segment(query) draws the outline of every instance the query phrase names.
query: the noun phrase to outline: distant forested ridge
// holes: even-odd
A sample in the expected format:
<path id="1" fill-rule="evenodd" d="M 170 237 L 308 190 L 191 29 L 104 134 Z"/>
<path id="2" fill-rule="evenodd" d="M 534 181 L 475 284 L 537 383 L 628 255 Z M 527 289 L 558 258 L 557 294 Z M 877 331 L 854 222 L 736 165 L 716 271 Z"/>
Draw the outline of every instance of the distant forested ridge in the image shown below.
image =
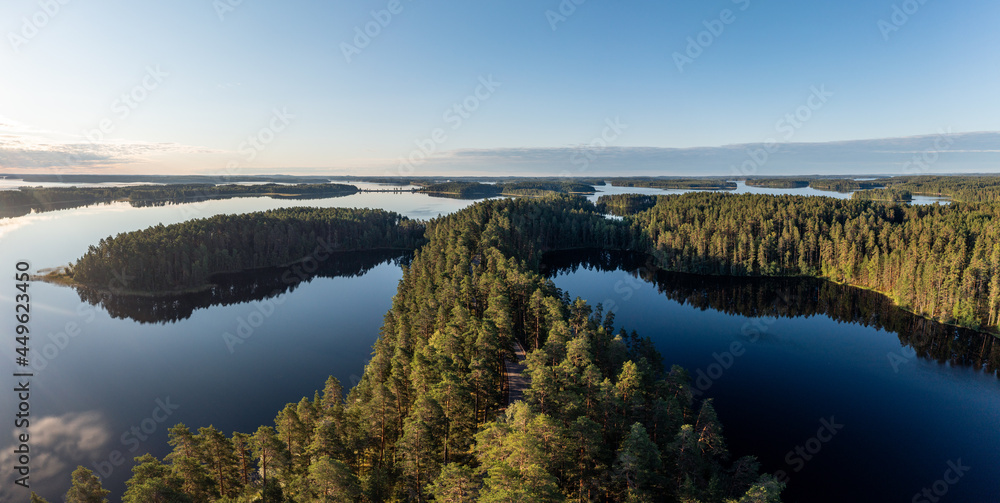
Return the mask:
<path id="1" fill-rule="evenodd" d="M 570 193 L 591 194 L 595 192 L 595 187 L 591 184 L 573 180 L 522 180 L 524 181 L 505 182 L 500 184 L 505 195 L 527 195 L 531 196 L 544 195 L 547 193 Z"/>
<path id="2" fill-rule="evenodd" d="M 810 180 L 809 187 L 819 190 L 832 191 L 844 193 L 868 189 L 880 188 L 885 186 L 885 179 L 876 180 L 860 181 L 847 178 L 836 178 L 834 179 L 818 179 Z"/>
<path id="3" fill-rule="evenodd" d="M 712 400 L 694 401 L 687 372 L 677 367 L 666 369 L 651 340 L 614 329 L 614 315 L 564 294 L 537 272 L 544 251 L 576 246 L 620 248 L 631 242 L 626 224 L 604 218 L 582 197 L 489 200 L 428 223 L 427 240 L 405 271 L 360 383 L 344 398 L 340 383 L 331 377 L 322 391 L 280 410 L 271 426 L 261 426 L 256 432 L 227 435 L 210 426 L 193 431 L 182 423 L 168 430 L 172 451 L 163 461 L 147 454 L 138 458 L 123 501 L 130 503 L 165 501 L 235 502 L 391 501 L 486 502 L 633 501 L 778 502 L 783 485 L 771 476 L 758 474 L 759 464 L 752 456 L 731 461 Z M 503 367 L 514 339 L 532 350 L 526 363 L 532 381 L 523 401 L 506 406 Z"/>
<path id="4" fill-rule="evenodd" d="M 75 282 L 102 290 L 109 289 L 125 293 L 160 293 L 205 288 L 213 274 L 279 266 L 335 252 L 375 249 L 414 249 L 423 244 L 424 224 L 384 210 L 329 208 L 288 208 L 238 215 L 220 215 L 167 226 L 160 225 L 103 239 L 89 250 L 70 270 Z"/>
<path id="5" fill-rule="evenodd" d="M 553 181 L 544 179 L 487 184 L 473 181 L 445 182 L 428 185 L 420 189 L 419 192 L 454 195 L 465 198 L 485 198 L 503 196 L 526 196 L 530 197 L 543 196 L 561 193 L 583 193 L 590 194 L 595 192 L 595 188 L 591 185 L 574 181 Z"/>
<path id="6" fill-rule="evenodd" d="M 909 191 L 914 194 L 938 196 L 946 196 L 958 201 L 971 202 L 1000 202 L 1000 176 L 908 176 L 888 179 L 888 187 L 896 189 Z"/>
<path id="7" fill-rule="evenodd" d="M 747 186 L 773 188 L 782 188 L 787 189 L 808 187 L 810 184 L 810 180 L 806 179 L 774 178 L 761 178 L 757 179 L 747 179 L 745 182 Z"/>
<path id="8" fill-rule="evenodd" d="M 734 190 L 738 187 L 734 182 L 720 179 L 707 179 L 693 178 L 683 179 L 639 178 L 609 178 L 608 180 L 612 185 L 622 187 L 639 187 L 667 189 L 710 190 Z"/>
<path id="9" fill-rule="evenodd" d="M 427 185 L 421 188 L 418 192 L 430 193 L 447 194 L 454 195 L 466 198 L 484 198 L 500 196 L 502 189 L 498 186 L 494 184 L 485 184 L 477 182 L 444 182 Z"/>
<path id="10" fill-rule="evenodd" d="M 40 212 L 66 209 L 104 202 L 127 201 L 133 206 L 141 207 L 224 198 L 266 196 L 278 198 L 310 198 L 346 196 L 357 192 L 357 188 L 351 185 L 333 184 L 309 184 L 289 185 L 269 183 L 249 185 L 176 184 L 172 185 L 147 185 L 116 187 L 90 187 L 22 188 L 18 190 L 0 191 L 0 217 L 14 217 L 26 215 L 33 211 Z"/>
<path id="11" fill-rule="evenodd" d="M 918 206 L 887 204 L 878 202 L 801 196 L 737 195 L 693 193 L 676 196 L 660 196 L 655 207 L 630 217 L 636 242 L 633 249 L 651 252 L 665 269 L 684 272 L 740 276 L 761 275 L 765 276 L 798 275 L 822 277 L 884 292 L 900 306 L 940 321 L 996 331 L 1000 315 L 1000 206 L 984 204 L 964 203 Z"/>
<path id="12" fill-rule="evenodd" d="M 886 201 L 893 202 L 908 202 L 912 200 L 912 193 L 908 190 L 892 187 L 894 188 L 875 189 L 871 189 L 855 192 L 851 195 L 852 199 L 859 200 Z"/>

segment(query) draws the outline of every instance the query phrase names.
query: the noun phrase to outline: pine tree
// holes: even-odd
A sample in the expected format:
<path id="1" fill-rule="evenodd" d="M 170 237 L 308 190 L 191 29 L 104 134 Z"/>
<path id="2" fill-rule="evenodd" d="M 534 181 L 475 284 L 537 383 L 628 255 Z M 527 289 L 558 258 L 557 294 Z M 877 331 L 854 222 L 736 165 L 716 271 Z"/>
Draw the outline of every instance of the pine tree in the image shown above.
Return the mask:
<path id="1" fill-rule="evenodd" d="M 439 475 L 428 487 L 428 492 L 437 502 L 458 503 L 475 503 L 478 499 L 480 483 L 471 467 L 454 463 L 449 463 L 443 467 Z"/>
<path id="2" fill-rule="evenodd" d="M 108 503 L 106 496 L 111 492 L 103 488 L 99 478 L 90 470 L 82 466 L 78 466 L 71 474 L 72 485 L 65 497 L 67 503 Z"/>
<path id="3" fill-rule="evenodd" d="M 325 456 L 321 456 L 312 463 L 308 470 L 308 478 L 313 489 L 318 494 L 320 502 L 352 503 L 359 500 L 361 494 L 359 481 L 352 471 L 343 463 Z"/>

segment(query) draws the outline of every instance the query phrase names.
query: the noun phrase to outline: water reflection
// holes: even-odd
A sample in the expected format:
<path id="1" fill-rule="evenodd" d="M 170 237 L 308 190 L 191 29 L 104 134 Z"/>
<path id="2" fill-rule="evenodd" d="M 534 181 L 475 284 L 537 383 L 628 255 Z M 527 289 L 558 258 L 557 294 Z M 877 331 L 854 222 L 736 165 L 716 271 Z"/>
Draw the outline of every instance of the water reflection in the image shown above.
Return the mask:
<path id="1" fill-rule="evenodd" d="M 354 277 L 362 276 L 377 266 L 389 262 L 397 266 L 408 265 L 413 252 L 396 250 L 374 250 L 376 251 L 335 253 L 328 259 L 319 264 L 319 268 L 309 273 L 300 265 L 264 269 L 243 273 L 218 274 L 211 279 L 216 284 L 212 289 L 201 292 L 159 297 L 118 295 L 78 286 L 77 291 L 83 301 L 104 309 L 114 318 L 121 319 L 127 318 L 142 323 L 171 323 L 190 318 L 195 310 L 257 301 L 294 291 L 298 286 L 315 278 Z"/>
<path id="2" fill-rule="evenodd" d="M 118 201 L 124 201 L 137 208 L 158 207 L 228 199 L 262 197 L 278 200 L 308 201 L 350 196 L 358 192 L 342 190 L 328 192 L 316 192 L 303 194 L 227 193 L 221 193 L 206 185 L 202 187 L 179 186 L 172 189 L 164 189 L 163 193 L 139 193 L 116 192 L 112 190 L 118 187 L 108 187 L 106 192 L 79 190 L 74 187 L 61 186 L 56 190 L 49 192 L 22 192 L 8 191 L 0 196 L 0 218 L 15 218 L 31 214 L 58 211 Z"/>
<path id="3" fill-rule="evenodd" d="M 968 367 L 996 375 L 1000 369 L 1000 347 L 995 336 L 967 329 L 942 324 L 915 315 L 897 307 L 885 296 L 876 292 L 812 278 L 739 278 L 685 274 L 665 271 L 655 266 L 652 257 L 646 254 L 595 250 L 576 250 L 546 254 L 542 271 L 552 278 L 558 274 L 575 272 L 580 268 L 604 271 L 625 271 L 635 277 L 656 285 L 659 292 L 671 300 L 703 310 L 710 309 L 731 315 L 750 317 L 776 317 L 791 318 L 821 315 L 842 322 L 854 323 L 897 334 L 902 347 L 911 353 L 903 353 L 903 357 L 915 355 L 919 357 L 958 367 Z"/>

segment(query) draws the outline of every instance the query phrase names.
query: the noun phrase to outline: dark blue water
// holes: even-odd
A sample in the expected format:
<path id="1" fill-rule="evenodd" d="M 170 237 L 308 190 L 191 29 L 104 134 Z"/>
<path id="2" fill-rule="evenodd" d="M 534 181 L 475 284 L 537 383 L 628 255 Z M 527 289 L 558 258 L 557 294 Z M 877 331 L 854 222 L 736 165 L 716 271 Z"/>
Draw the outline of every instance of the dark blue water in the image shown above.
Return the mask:
<path id="1" fill-rule="evenodd" d="M 252 433 L 262 424 L 269 424 L 284 405 L 320 390 L 329 375 L 339 378 L 346 390 L 358 382 L 402 273 L 398 262 L 406 256 L 369 253 L 359 256 L 334 255 L 331 261 L 348 265 L 293 285 L 274 285 L 274 273 L 245 277 L 239 295 L 152 300 L 147 299 L 83 300 L 74 289 L 41 283 L 31 284 L 34 343 L 36 377 L 31 380 L 32 441 L 32 489 L 52 501 L 60 501 L 69 486 L 69 473 L 79 464 L 99 473 L 114 502 L 121 499 L 134 457 L 149 452 L 161 458 L 169 452 L 166 429 L 183 422 L 194 430 L 211 424 L 230 436 L 234 431 Z M 4 483 L 0 501 L 24 501 L 20 489 Z M 5 362 L 14 360 L 12 344 L 4 344 L 1 356 Z M 8 468 L 9 446 L 5 438 L 0 460 Z M 11 402 L 5 399 L 4 417 L 13 417 L 6 409 Z M 159 302 L 157 311 L 148 309 Z"/>
<path id="2" fill-rule="evenodd" d="M 70 484 L 70 474 L 79 464 L 101 473 L 111 501 L 119 501 L 130 473 L 132 457 L 149 452 L 161 457 L 168 452 L 166 429 L 181 421 L 193 429 L 211 424 L 228 434 L 237 431 L 252 433 L 262 424 L 269 424 L 284 405 L 314 394 L 331 374 L 340 379 L 346 390 L 359 379 L 402 274 L 396 260 L 379 253 L 352 258 L 339 257 L 307 282 L 288 286 L 280 279 L 283 271 L 261 271 L 249 279 L 222 279 L 231 290 L 165 300 L 82 297 L 72 289 L 36 282 L 31 285 L 31 342 L 33 355 L 47 357 L 31 383 L 31 488 L 50 501 L 61 501 Z M 460 210 L 474 201 L 432 198 L 425 194 L 360 193 L 345 197 L 291 202 L 266 198 L 244 198 L 140 208 L 121 202 L 0 219 L 0 271 L 6 278 L 18 260 L 30 260 L 34 271 L 76 261 L 91 245 L 110 235 L 225 213 L 242 213 L 289 206 L 385 208 L 413 218 L 426 219 Z M 0 503 L 22 503 L 29 492 L 13 485 L 14 424 L 6 422 L 0 440 Z M 9 334 L 14 308 L 13 281 L 0 282 L 0 313 L 8 313 L 0 325 L 0 333 Z M 3 388 L 18 386 L 11 374 L 16 355 L 13 338 L 0 344 L 0 367 L 5 373 Z M 225 340 L 252 317 L 261 324 L 241 343 Z M 11 390 L 0 401 L 0 417 L 12 419 L 18 405 Z"/>
<path id="3" fill-rule="evenodd" d="M 767 472 L 777 473 L 789 482 L 783 499 L 788 502 L 888 502 L 893 501 L 1000 502 L 1000 384 L 995 373 L 1000 364 L 1000 346 L 993 337 L 929 322 L 893 307 L 881 295 L 816 280 L 715 278 L 657 272 L 644 257 L 602 252 L 570 252 L 551 255 L 545 260 L 557 286 L 615 312 L 616 324 L 652 338 L 668 364 L 680 364 L 690 371 L 700 398 L 713 398 L 733 457 L 755 454 Z"/>

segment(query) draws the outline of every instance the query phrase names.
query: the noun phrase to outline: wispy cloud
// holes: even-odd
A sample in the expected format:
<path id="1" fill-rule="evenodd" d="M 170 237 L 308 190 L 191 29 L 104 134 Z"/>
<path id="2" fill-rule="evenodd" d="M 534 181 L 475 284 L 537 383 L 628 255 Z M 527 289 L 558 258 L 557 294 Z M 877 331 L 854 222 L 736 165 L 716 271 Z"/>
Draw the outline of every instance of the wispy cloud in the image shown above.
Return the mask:
<path id="1" fill-rule="evenodd" d="M 149 161 L 163 156 L 194 155 L 208 156 L 222 154 L 227 152 L 208 148 L 168 142 L 150 142 L 111 140 L 98 142 L 90 142 L 78 136 L 35 128 L 0 116 L 0 169 L 11 170 L 40 170 L 63 169 L 71 171 L 94 170 L 121 167 Z"/>
<path id="2" fill-rule="evenodd" d="M 429 160 L 423 168 L 428 174 L 464 171 L 496 175 L 557 175 L 560 171 L 574 168 L 573 161 L 585 150 L 592 158 L 586 171 L 579 176 L 614 175 L 674 175 L 678 176 L 709 175 L 723 176 L 734 174 L 734 168 L 744 162 L 749 153 L 765 148 L 765 144 L 753 143 L 707 147 L 681 148 L 611 146 L 597 150 L 588 150 L 586 146 L 569 146 L 546 148 L 518 148 L 462 149 L 443 152 Z M 900 172 L 914 156 L 937 148 L 940 158 L 933 166 L 933 172 L 1000 172 L 1000 132 L 977 132 L 818 143 L 781 143 L 755 175 L 864 174 L 913 174 Z M 948 148 L 940 149 L 942 138 L 946 140 Z"/>

